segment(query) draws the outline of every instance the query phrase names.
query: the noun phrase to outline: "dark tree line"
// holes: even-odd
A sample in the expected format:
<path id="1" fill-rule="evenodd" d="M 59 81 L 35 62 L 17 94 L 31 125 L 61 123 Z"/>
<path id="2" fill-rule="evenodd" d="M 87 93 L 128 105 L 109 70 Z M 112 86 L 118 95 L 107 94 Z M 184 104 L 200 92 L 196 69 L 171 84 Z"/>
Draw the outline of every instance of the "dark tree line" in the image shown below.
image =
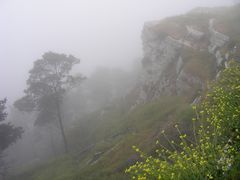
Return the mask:
<path id="1" fill-rule="evenodd" d="M 4 150 L 5 150 L 11 145 L 17 141 L 21 136 L 23 132 L 23 129 L 20 127 L 16 127 L 12 124 L 10 122 L 8 123 L 4 123 L 7 117 L 6 106 L 6 99 L 2 99 L 4 100 L 0 100 L 0 174 L 4 180 L 5 172 L 6 174 L 5 165 L 2 159 Z"/>
<path id="2" fill-rule="evenodd" d="M 2 123 L 6 118 L 7 117 L 6 106 L 6 99 L 2 100 L 0 100 L 0 135 L 0 154 L 12 144 L 16 142 L 16 140 L 20 138 L 23 132 L 23 129 L 20 127 L 16 127 L 10 123 Z"/>

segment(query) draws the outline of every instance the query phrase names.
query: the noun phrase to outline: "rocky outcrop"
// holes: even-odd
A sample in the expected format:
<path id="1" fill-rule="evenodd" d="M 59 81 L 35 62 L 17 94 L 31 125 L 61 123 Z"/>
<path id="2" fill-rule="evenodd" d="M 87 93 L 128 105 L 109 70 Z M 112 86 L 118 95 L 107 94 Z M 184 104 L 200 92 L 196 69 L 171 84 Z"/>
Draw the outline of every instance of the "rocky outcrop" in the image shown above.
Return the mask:
<path id="1" fill-rule="evenodd" d="M 190 26 L 186 26 L 187 30 L 189 35 L 198 40 L 200 40 L 204 35 L 204 33 L 195 29 L 194 27 Z"/>
<path id="2" fill-rule="evenodd" d="M 139 93 L 137 103 L 140 103 L 153 100 L 164 95 L 182 95 L 186 94 L 192 96 L 193 100 L 196 98 L 196 91 L 204 89 L 206 80 L 213 78 L 204 67 L 207 69 L 209 63 L 212 69 L 209 71 L 214 71 L 214 76 L 216 76 L 218 72 L 218 67 L 225 64 L 229 57 L 229 51 L 222 55 L 221 48 L 225 46 L 230 40 L 229 36 L 217 31 L 214 27 L 215 19 L 208 16 L 201 17 L 201 23 L 198 23 L 198 13 L 202 14 L 205 13 L 209 14 L 210 9 L 198 9 L 194 16 L 194 20 L 189 17 L 194 11 L 189 14 L 164 20 L 145 23 L 142 33 L 143 49 L 143 54 L 142 63 L 143 71 L 139 81 L 138 88 Z M 200 73 L 196 72 L 198 71 L 203 71 Z"/>
<path id="3" fill-rule="evenodd" d="M 208 48 L 210 53 L 214 53 L 214 52 L 216 49 L 225 45 L 225 43 L 229 41 L 229 37 L 228 36 L 216 31 L 214 28 L 214 20 L 216 19 L 211 19 L 209 20 L 209 24 L 210 40 L 210 44 Z"/>

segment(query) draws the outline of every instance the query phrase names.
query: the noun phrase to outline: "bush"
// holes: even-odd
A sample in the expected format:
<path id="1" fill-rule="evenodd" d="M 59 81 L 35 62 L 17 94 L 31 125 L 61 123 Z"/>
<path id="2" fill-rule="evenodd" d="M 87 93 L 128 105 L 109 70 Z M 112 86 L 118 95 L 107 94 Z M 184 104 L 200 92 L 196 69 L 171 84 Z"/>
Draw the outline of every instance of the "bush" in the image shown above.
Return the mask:
<path id="1" fill-rule="evenodd" d="M 218 80 L 211 85 L 209 90 L 199 105 L 192 108 L 196 111 L 196 118 L 193 118 L 193 131 L 194 137 L 190 138 L 179 130 L 178 125 L 174 126 L 179 133 L 180 142 L 178 143 L 168 138 L 163 131 L 162 134 L 166 139 L 170 145 L 170 148 L 162 145 L 157 141 L 156 143 L 158 147 L 156 151 L 156 156 L 147 156 L 136 147 L 134 146 L 135 151 L 139 153 L 142 161 L 135 164 L 127 169 L 125 173 L 129 173 L 132 179 L 216 179 L 235 179 L 239 178 L 239 172 L 240 159 L 239 155 L 240 141 L 240 76 L 240 65 L 235 62 L 230 62 L 230 68 L 225 69 L 221 74 Z"/>

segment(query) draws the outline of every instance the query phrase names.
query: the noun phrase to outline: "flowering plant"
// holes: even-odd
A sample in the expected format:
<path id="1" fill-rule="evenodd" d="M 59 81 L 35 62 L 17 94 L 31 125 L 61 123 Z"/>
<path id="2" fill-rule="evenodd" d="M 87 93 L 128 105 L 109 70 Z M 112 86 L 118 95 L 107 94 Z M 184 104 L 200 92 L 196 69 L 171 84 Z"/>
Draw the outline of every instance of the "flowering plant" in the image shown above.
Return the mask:
<path id="1" fill-rule="evenodd" d="M 142 161 L 138 162 L 126 169 L 126 173 L 129 173 L 132 179 L 137 179 L 141 180 L 148 179 L 162 179 L 166 180 L 173 179 L 228 179 L 240 177 L 237 173 L 239 171 L 240 159 L 239 151 L 240 145 L 240 65 L 236 62 L 231 62 L 228 69 L 223 70 L 219 78 L 211 84 L 207 94 L 205 96 L 200 104 L 192 107 L 196 111 L 196 116 L 193 120 L 193 141 L 185 134 L 180 131 L 178 125 L 174 126 L 179 133 L 180 142 L 178 143 L 168 138 L 163 130 L 162 134 L 170 145 L 170 148 L 162 145 L 157 141 L 156 143 L 158 147 L 156 151 L 157 157 L 147 156 L 136 147 L 134 146 L 135 151 L 139 153 Z"/>

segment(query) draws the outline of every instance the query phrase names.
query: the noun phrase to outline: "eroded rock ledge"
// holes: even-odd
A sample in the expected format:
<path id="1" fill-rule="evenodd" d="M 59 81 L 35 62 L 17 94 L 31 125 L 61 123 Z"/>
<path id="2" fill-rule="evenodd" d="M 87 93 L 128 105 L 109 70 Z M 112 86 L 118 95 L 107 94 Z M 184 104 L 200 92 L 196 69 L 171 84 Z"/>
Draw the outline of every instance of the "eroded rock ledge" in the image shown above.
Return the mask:
<path id="1" fill-rule="evenodd" d="M 194 100 L 197 96 L 197 92 L 204 89 L 207 81 L 214 79 L 222 68 L 226 67 L 231 55 L 236 48 L 238 43 L 234 41 L 235 44 L 231 47 L 228 45 L 233 42 L 230 36 L 221 29 L 232 28 L 230 27 L 224 27 L 225 23 L 223 19 L 221 19 L 222 14 L 226 13 L 231 10 L 225 9 L 209 9 L 199 8 L 187 14 L 169 18 L 159 21 L 148 22 L 144 25 L 142 33 L 143 51 L 142 65 L 143 71 L 137 87 L 138 89 L 138 96 L 137 103 L 141 103 L 153 100 L 164 95 L 185 95 Z"/>

